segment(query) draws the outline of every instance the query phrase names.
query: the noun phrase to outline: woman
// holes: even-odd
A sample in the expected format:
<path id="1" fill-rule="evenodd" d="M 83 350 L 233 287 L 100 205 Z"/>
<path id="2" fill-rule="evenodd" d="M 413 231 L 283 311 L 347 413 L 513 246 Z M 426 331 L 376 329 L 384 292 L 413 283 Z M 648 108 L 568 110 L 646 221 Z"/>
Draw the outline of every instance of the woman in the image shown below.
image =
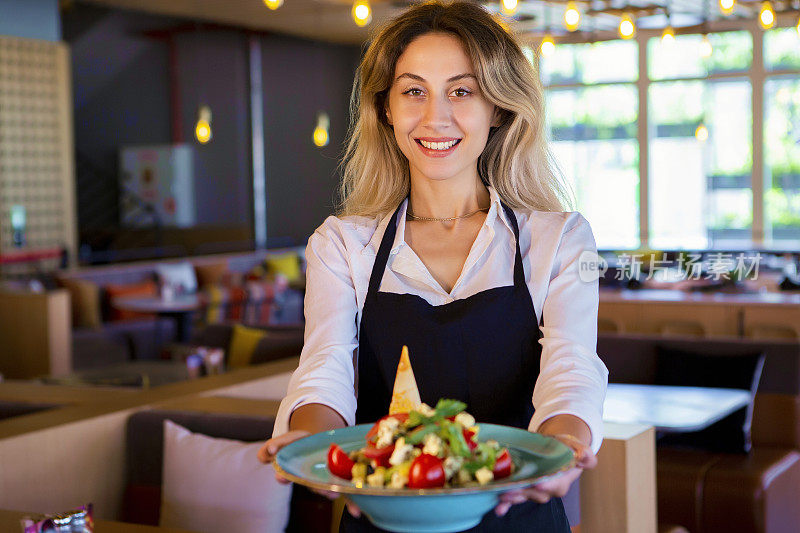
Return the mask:
<path id="1" fill-rule="evenodd" d="M 579 465 L 555 481 L 504 494 L 494 513 L 488 513 L 474 531 L 570 531 L 560 498 L 584 468 L 593 468 L 602 437 L 601 411 L 608 373 L 596 354 L 597 284 L 580 282 L 577 270 L 579 254 L 596 248 L 589 225 L 578 213 L 562 212 L 560 192 L 550 166 L 545 140 L 542 90 L 534 71 L 511 36 L 480 6 L 460 1 L 452 4 L 431 3 L 415 6 L 384 27 L 371 44 L 360 65 L 353 94 L 354 123 L 345 159 L 340 216 L 328 218 L 309 240 L 307 251 L 306 337 L 300 363 L 277 416 L 274 435 L 259 452 L 260 460 L 270 462 L 279 448 L 310 433 L 376 420 L 388 412 L 395 370 L 403 344 L 408 345 L 422 400 L 432 405 L 441 397 L 464 400 L 477 420 L 517 426 L 558 437 L 578 452 Z M 354 507 L 342 518 L 342 531 L 376 531 Z"/>

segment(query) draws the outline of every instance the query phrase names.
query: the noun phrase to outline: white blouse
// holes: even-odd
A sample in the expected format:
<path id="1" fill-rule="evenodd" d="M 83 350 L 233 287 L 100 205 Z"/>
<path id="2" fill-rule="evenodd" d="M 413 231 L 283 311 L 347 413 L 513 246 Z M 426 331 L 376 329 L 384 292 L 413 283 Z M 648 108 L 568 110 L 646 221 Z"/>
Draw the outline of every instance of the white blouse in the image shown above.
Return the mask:
<path id="1" fill-rule="evenodd" d="M 544 316 L 540 373 L 531 396 L 535 411 L 528 428 L 534 432 L 546 419 L 559 414 L 571 414 L 586 422 L 592 433 L 592 448 L 596 454 L 602 441 L 602 409 L 609 372 L 596 353 L 598 294 L 598 281 L 585 282 L 578 276 L 578 259 L 582 252 L 597 250 L 589 223 L 577 212 L 514 211 L 520 230 L 519 241 L 525 276 L 537 317 Z M 277 415 L 273 437 L 287 432 L 290 413 L 304 404 L 321 403 L 337 411 L 349 425 L 355 424 L 356 402 L 355 379 L 360 319 L 376 254 L 391 215 L 382 219 L 361 217 L 328 217 L 309 239 L 306 251 L 307 279 L 305 302 L 305 339 L 298 369 L 294 372 Z M 440 286 L 405 240 L 406 201 L 397 214 L 397 231 L 380 288 L 382 292 L 417 295 L 436 307 L 492 288 L 513 285 L 515 238 L 496 191 L 490 188 L 491 206 L 452 291 L 448 293 Z"/>

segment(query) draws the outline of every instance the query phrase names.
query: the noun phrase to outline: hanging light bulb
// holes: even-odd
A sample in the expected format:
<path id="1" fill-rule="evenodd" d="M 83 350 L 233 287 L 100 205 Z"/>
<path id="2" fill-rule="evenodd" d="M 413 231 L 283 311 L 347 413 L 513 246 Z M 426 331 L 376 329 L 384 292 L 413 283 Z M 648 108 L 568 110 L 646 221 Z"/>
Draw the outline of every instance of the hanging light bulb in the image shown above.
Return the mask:
<path id="1" fill-rule="evenodd" d="M 572 32 L 577 30 L 580 24 L 580 20 L 581 16 L 573 1 L 569 1 L 566 9 L 564 14 L 564 18 L 565 26 L 568 30 Z"/>
<path id="2" fill-rule="evenodd" d="M 263 0 L 264 4 L 271 10 L 275 10 L 282 6 L 284 2 L 284 0 Z"/>
<path id="3" fill-rule="evenodd" d="M 368 0 L 355 0 L 352 9 L 352 16 L 355 22 L 358 26 L 362 27 L 370 23 L 372 19 L 372 11 Z"/>
<path id="4" fill-rule="evenodd" d="M 700 46 L 700 53 L 703 58 L 710 58 L 713 53 L 713 47 L 709 39 L 708 34 L 704 34 Z"/>
<path id="5" fill-rule="evenodd" d="M 708 130 L 705 125 L 701 123 L 696 129 L 695 134 L 696 139 L 701 142 L 707 141 L 709 134 Z"/>
<path id="6" fill-rule="evenodd" d="M 206 105 L 201 105 L 198 110 L 198 118 L 195 129 L 195 135 L 197 140 L 202 144 L 209 142 L 212 136 L 211 121 L 211 109 Z"/>
<path id="7" fill-rule="evenodd" d="M 502 0 L 501 4 L 503 13 L 510 15 L 516 13 L 518 6 L 518 0 Z"/>
<path id="8" fill-rule="evenodd" d="M 759 20 L 761 25 L 763 29 L 769 29 L 773 27 L 775 20 L 775 14 L 771 2 L 767 1 L 762 3 L 759 15 Z"/>
<path id="9" fill-rule="evenodd" d="M 629 13 L 624 13 L 621 19 L 619 26 L 619 35 L 624 39 L 631 39 L 635 34 L 636 28 L 633 19 Z"/>
<path id="10" fill-rule="evenodd" d="M 674 44 L 675 39 L 675 35 L 673 27 L 669 25 L 662 31 L 661 41 L 663 44 L 670 45 Z"/>
<path id="11" fill-rule="evenodd" d="M 319 112 L 317 115 L 317 123 L 313 133 L 313 142 L 318 147 L 323 147 L 327 145 L 329 141 L 329 118 L 326 112 Z"/>
<path id="12" fill-rule="evenodd" d="M 734 9 L 735 0 L 719 0 L 720 11 L 725 15 L 731 15 Z"/>
<path id="13" fill-rule="evenodd" d="M 546 57 L 550 56 L 554 52 L 555 48 L 555 44 L 552 36 L 548 32 L 544 37 L 540 45 L 540 52 L 541 56 Z"/>

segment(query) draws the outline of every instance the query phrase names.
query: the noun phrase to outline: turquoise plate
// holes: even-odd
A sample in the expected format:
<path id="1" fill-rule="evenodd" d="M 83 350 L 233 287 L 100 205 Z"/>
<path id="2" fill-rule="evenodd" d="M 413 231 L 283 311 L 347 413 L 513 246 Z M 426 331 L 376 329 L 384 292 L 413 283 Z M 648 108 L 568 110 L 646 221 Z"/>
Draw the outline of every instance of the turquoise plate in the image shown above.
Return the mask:
<path id="1" fill-rule="evenodd" d="M 480 424 L 480 441 L 493 439 L 508 448 L 517 469 L 509 478 L 482 486 L 478 485 L 455 488 L 425 489 L 394 489 L 358 486 L 331 474 L 327 467 L 327 451 L 331 443 L 337 443 L 346 453 L 365 446 L 366 434 L 373 424 L 363 424 L 312 435 L 289 444 L 277 453 L 275 470 L 291 481 L 313 489 L 337 492 L 347 495 L 368 517 L 373 524 L 388 531 L 415 533 L 440 533 L 460 531 L 473 527 L 481 521 L 483 515 L 497 505 L 500 494 L 513 489 L 533 485 L 560 475 L 574 465 L 574 455 L 571 449 L 557 440 L 521 429 L 491 424 Z"/>

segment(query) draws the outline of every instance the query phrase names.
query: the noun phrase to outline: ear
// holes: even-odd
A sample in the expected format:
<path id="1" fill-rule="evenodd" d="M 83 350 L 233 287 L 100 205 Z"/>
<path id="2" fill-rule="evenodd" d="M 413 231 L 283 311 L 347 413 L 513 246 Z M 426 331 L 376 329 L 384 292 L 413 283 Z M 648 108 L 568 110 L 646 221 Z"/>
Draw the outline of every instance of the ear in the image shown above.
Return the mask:
<path id="1" fill-rule="evenodd" d="M 384 110 L 385 110 L 385 113 L 387 121 L 389 125 L 393 125 L 392 119 L 391 112 L 388 106 L 386 106 Z"/>

